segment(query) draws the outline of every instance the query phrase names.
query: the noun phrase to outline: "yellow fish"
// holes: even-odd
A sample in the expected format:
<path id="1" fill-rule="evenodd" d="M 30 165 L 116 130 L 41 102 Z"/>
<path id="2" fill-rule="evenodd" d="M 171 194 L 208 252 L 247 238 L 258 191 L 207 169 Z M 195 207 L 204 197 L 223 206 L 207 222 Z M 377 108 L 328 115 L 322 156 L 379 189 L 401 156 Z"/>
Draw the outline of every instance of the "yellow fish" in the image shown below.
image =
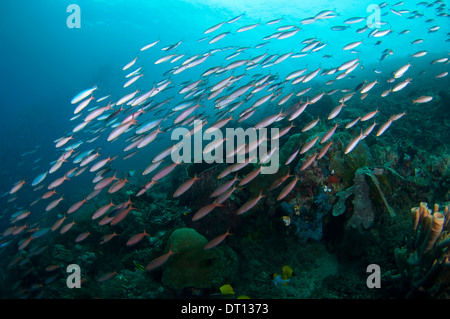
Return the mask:
<path id="1" fill-rule="evenodd" d="M 281 218 L 283 222 L 285 225 L 285 226 L 289 226 L 291 222 L 291 218 L 288 216 L 282 216 L 282 218 Z"/>
<path id="2" fill-rule="evenodd" d="M 137 269 L 143 271 L 145 270 L 143 265 L 142 265 L 136 261 L 134 259 L 133 263 Z"/>
<path id="3" fill-rule="evenodd" d="M 233 289 L 231 285 L 227 284 L 226 284 L 220 287 L 221 294 L 222 293 L 224 295 L 228 295 L 235 294 Z"/>
<path id="4" fill-rule="evenodd" d="M 284 286 L 288 284 L 290 281 L 290 279 L 291 275 L 292 277 L 293 271 L 291 267 L 286 265 L 287 266 L 283 266 L 282 273 L 283 274 L 280 274 L 274 273 L 273 278 L 273 282 L 275 286 L 284 285 Z"/>
<path id="5" fill-rule="evenodd" d="M 293 273 L 293 271 L 291 267 L 287 265 L 284 265 L 282 271 L 282 275 L 283 279 L 287 279 L 291 277 Z"/>

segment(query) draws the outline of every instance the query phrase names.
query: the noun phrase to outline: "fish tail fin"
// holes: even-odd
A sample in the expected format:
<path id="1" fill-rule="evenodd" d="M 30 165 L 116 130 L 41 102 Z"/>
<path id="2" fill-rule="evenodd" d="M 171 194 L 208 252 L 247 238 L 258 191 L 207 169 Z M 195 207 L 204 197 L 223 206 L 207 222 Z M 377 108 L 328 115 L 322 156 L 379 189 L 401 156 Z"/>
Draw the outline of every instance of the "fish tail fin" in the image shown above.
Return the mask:
<path id="1" fill-rule="evenodd" d="M 170 246 L 169 251 L 171 254 L 178 254 L 182 252 L 180 251 L 173 251 L 173 242 Z"/>

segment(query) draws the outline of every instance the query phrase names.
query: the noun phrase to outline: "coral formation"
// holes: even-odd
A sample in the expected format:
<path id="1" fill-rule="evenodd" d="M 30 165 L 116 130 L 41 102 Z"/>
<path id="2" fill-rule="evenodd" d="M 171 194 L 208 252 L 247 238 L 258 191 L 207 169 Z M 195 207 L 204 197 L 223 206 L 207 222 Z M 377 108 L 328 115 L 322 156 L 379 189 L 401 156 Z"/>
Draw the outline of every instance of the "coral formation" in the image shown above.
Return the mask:
<path id="1" fill-rule="evenodd" d="M 332 207 L 326 194 L 322 192 L 317 196 L 315 197 L 314 202 L 310 210 L 301 214 L 300 218 L 295 218 L 295 224 L 297 227 L 296 235 L 300 243 L 305 243 L 309 240 L 318 241 L 322 238 L 323 234 L 323 218 L 330 212 Z"/>
<path id="2" fill-rule="evenodd" d="M 348 198 L 353 195 L 353 186 L 350 187 L 337 193 L 336 195 L 338 198 L 337 202 L 333 205 L 332 216 L 336 217 L 342 214 L 346 211 L 347 208 L 345 203 Z"/>
<path id="3" fill-rule="evenodd" d="M 349 186 L 353 179 L 356 171 L 360 168 L 373 165 L 373 157 L 370 149 L 364 140 L 360 141 L 355 149 L 350 153 L 342 157 L 345 147 L 345 145 L 355 137 L 346 132 L 338 132 L 340 133 L 335 133 L 333 143 L 327 154 L 329 154 L 330 161 L 329 168 L 334 171 L 336 176 L 342 178 L 344 186 Z"/>
<path id="4" fill-rule="evenodd" d="M 412 225 L 413 235 L 407 245 L 403 247 L 396 248 L 394 253 L 397 270 L 387 272 L 386 277 L 392 280 L 401 280 L 403 285 L 408 286 L 408 291 L 405 297 L 412 297 L 419 293 L 432 297 L 438 297 L 441 295 L 447 295 L 450 291 L 450 254 L 448 250 L 450 243 L 449 204 L 441 211 L 439 211 L 439 205 L 435 204 L 432 211 L 425 202 L 421 202 L 419 207 L 415 207 L 411 209 Z"/>
<path id="5" fill-rule="evenodd" d="M 354 212 L 347 225 L 354 228 L 361 226 L 365 229 L 369 228 L 373 225 L 375 218 L 375 213 L 373 209 L 372 203 L 369 196 L 369 186 L 366 181 L 364 171 L 358 169 L 355 174 L 354 181 L 353 191 L 354 195 Z"/>
<path id="6" fill-rule="evenodd" d="M 300 147 L 304 137 L 302 134 L 298 133 L 290 135 L 288 141 L 286 141 L 283 145 L 280 150 L 279 158 L 279 162 L 284 164 L 288 158 L 292 155 L 292 153 Z"/>
<path id="7" fill-rule="evenodd" d="M 213 249 L 203 250 L 208 241 L 205 237 L 199 234 L 196 230 L 189 228 L 180 228 L 173 231 L 167 244 L 168 246 L 172 246 L 173 251 L 177 253 L 171 257 L 163 271 L 162 281 L 165 286 L 175 289 L 181 289 L 189 287 L 202 288 L 210 288 L 214 286 L 218 287 L 222 284 L 231 280 L 232 276 L 237 271 L 237 256 L 234 251 L 223 243 Z"/>
<path id="8" fill-rule="evenodd" d="M 366 180 L 366 176 L 368 176 L 374 185 L 378 193 L 390 215 L 392 218 L 396 215 L 395 211 L 389 204 L 380 185 L 379 178 L 384 178 L 383 176 L 384 169 L 387 169 L 396 175 L 402 177 L 392 169 L 389 166 L 390 163 L 386 163 L 382 168 L 376 168 L 372 169 L 368 167 L 364 167 L 356 170 L 354 178 L 354 185 L 343 191 L 342 191 L 337 194 L 338 199 L 333 208 L 333 216 L 338 216 L 346 211 L 346 207 L 345 202 L 350 196 L 354 195 L 353 204 L 354 212 L 347 225 L 354 228 L 361 226 L 365 229 L 372 227 L 375 219 L 375 213 L 370 195 L 369 185 Z"/>
<path id="9" fill-rule="evenodd" d="M 319 241 L 323 235 L 323 218 L 328 215 L 332 207 L 328 195 L 322 191 L 316 196 L 312 196 L 308 199 L 298 196 L 291 199 L 288 204 L 286 201 L 281 203 L 281 207 L 287 215 L 282 217 L 289 218 L 289 223 L 285 222 L 286 226 L 292 225 L 296 227 L 295 235 L 298 237 L 298 242 L 304 244 L 311 240 L 314 241 Z"/>

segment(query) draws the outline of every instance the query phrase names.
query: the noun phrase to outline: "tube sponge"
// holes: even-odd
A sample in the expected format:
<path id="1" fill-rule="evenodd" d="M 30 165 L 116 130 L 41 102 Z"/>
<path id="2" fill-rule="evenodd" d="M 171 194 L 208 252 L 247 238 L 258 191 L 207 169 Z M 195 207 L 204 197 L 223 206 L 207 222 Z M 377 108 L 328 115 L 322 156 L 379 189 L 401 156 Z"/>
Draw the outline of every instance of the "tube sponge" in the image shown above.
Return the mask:
<path id="1" fill-rule="evenodd" d="M 428 235 L 427 245 L 424 252 L 428 251 L 432 248 L 441 232 L 443 228 L 445 218 L 444 214 L 437 212 L 436 212 L 432 215 L 432 219 Z"/>

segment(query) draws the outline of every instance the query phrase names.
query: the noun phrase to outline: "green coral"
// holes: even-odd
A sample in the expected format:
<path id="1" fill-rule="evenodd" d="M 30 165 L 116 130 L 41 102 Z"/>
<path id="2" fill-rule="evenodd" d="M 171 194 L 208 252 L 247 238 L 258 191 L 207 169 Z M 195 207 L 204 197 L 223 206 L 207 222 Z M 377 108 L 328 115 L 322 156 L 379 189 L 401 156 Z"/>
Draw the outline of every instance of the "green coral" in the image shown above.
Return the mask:
<path id="1" fill-rule="evenodd" d="M 205 237 L 199 234 L 196 230 L 189 228 L 178 228 L 170 236 L 167 246 L 172 246 L 172 250 L 177 253 L 170 258 L 163 272 L 162 282 L 165 286 L 176 289 L 182 289 L 187 287 L 204 288 L 218 287 L 224 283 L 229 281 L 237 270 L 237 255 L 233 250 L 223 243 L 221 245 L 209 250 L 203 250 L 208 241 Z"/>
<path id="2" fill-rule="evenodd" d="M 60 261 L 65 263 L 69 263 L 73 261 L 74 259 L 74 257 L 71 251 L 67 249 L 66 249 L 64 245 L 63 245 L 58 244 L 53 247 L 52 256 L 52 260 L 55 260 Z"/>
<path id="3" fill-rule="evenodd" d="M 349 153 L 344 155 L 343 153 L 346 145 L 355 137 L 345 132 L 337 133 L 333 142 L 336 146 L 329 151 L 330 155 L 330 161 L 329 168 L 335 171 L 336 176 L 341 177 L 344 185 L 350 185 L 352 182 L 356 172 L 359 168 L 372 165 L 373 159 L 369 148 L 364 140 L 360 141 L 356 147 Z"/>
<path id="4" fill-rule="evenodd" d="M 361 169 L 364 174 L 370 177 L 376 188 L 386 208 L 391 216 L 391 217 L 395 217 L 396 214 L 394 209 L 390 206 L 382 190 L 379 182 L 377 178 L 374 174 L 372 169 L 366 167 Z"/>
<path id="5" fill-rule="evenodd" d="M 354 180 L 354 185 L 345 190 L 340 192 L 337 194 L 338 200 L 334 205 L 333 210 L 333 216 L 338 216 L 346 211 L 345 200 L 355 194 L 354 205 L 355 210 L 349 224 L 357 225 L 364 221 L 366 222 L 364 228 L 369 228 L 373 223 L 374 211 L 373 213 L 371 200 L 369 196 L 369 187 L 365 180 L 364 176 L 368 176 L 374 185 L 378 195 L 389 213 L 391 217 L 396 217 L 396 212 L 389 204 L 381 187 L 379 179 L 383 180 L 386 185 L 387 180 L 383 174 L 379 175 L 374 175 L 374 169 L 367 167 L 363 167 L 356 170 Z M 383 165 L 382 171 L 387 170 L 404 180 L 404 177 L 398 174 L 395 170 L 390 167 L 391 163 L 390 162 Z"/>
<path id="6" fill-rule="evenodd" d="M 346 207 L 345 202 L 349 197 L 353 195 L 353 186 L 352 186 L 347 189 L 339 192 L 336 195 L 338 198 L 337 202 L 334 204 L 332 214 L 335 217 L 340 215 L 346 211 Z"/>

